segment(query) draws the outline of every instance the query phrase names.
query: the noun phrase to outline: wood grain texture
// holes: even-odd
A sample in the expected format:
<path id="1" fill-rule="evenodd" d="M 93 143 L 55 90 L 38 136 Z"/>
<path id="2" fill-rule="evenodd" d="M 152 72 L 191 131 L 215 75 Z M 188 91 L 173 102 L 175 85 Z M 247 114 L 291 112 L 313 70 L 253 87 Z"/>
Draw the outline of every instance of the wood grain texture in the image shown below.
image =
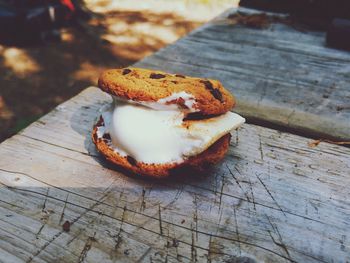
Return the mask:
<path id="1" fill-rule="evenodd" d="M 253 121 L 276 124 L 291 129 L 309 133 L 318 136 L 350 140 L 350 52 L 333 49 L 325 46 L 325 33 L 319 32 L 302 32 L 283 24 L 273 24 L 267 29 L 255 29 L 231 23 L 226 17 L 238 10 L 234 9 L 225 12 L 222 16 L 198 29 L 178 41 L 136 64 L 135 66 L 158 69 L 175 73 L 211 78 L 220 80 L 237 98 L 238 103 L 236 111 Z M 241 8 L 240 11 L 246 13 L 256 13 L 257 11 Z"/>
<path id="2" fill-rule="evenodd" d="M 315 148 L 308 148 L 308 139 L 262 127 L 247 124 L 234 134 L 228 155 L 223 162 L 202 176 L 191 174 L 160 181 L 154 181 L 126 175 L 114 169 L 99 156 L 90 138 L 91 129 L 101 106 L 110 101 L 109 97 L 95 88 L 89 88 L 76 97 L 64 103 L 20 133 L 0 144 L 0 262 L 7 262 L 333 262 L 350 262 L 350 188 L 350 149 L 322 142 Z"/>

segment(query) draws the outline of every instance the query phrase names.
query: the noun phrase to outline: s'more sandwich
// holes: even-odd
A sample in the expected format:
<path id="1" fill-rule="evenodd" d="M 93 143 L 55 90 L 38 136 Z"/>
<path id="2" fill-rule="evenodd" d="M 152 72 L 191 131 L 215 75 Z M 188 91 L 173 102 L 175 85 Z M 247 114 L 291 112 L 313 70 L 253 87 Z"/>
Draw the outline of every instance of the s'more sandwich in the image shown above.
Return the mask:
<path id="1" fill-rule="evenodd" d="M 129 67 L 131 68 L 113 69 L 103 72 L 98 81 L 99 88 L 113 97 L 113 103 L 105 107 L 99 119 L 93 129 L 92 138 L 98 150 L 107 160 L 136 174 L 158 177 L 164 177 L 184 168 L 202 170 L 220 161 L 228 150 L 231 136 L 230 132 L 243 124 L 246 120 L 237 114 L 230 111 L 235 106 L 235 98 L 216 80 L 191 77 L 178 74 L 171 74 L 160 71 Z"/>

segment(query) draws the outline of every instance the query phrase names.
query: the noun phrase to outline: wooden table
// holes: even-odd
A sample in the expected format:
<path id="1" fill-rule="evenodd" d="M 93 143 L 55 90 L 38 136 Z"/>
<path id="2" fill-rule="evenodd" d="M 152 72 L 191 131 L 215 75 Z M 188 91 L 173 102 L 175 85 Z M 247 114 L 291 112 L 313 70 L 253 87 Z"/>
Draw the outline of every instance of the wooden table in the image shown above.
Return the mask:
<path id="1" fill-rule="evenodd" d="M 64 103 L 29 127 L 0 145 L 0 262 L 241 262 L 350 262 L 350 148 L 324 143 L 312 148 L 308 146 L 310 139 L 246 123 L 239 131 L 234 132 L 229 152 L 223 162 L 202 176 L 184 174 L 182 178 L 172 178 L 156 181 L 146 180 L 137 176 L 127 176 L 113 169 L 96 151 L 90 137 L 91 130 L 101 106 L 112 100 L 96 88 L 91 87 L 72 99 Z M 167 68 L 172 62 L 165 59 L 159 62 L 158 68 Z M 156 61 L 166 49 L 153 56 Z M 198 74 L 203 72 L 202 66 L 198 66 Z M 142 63 L 150 63 L 152 56 Z"/>

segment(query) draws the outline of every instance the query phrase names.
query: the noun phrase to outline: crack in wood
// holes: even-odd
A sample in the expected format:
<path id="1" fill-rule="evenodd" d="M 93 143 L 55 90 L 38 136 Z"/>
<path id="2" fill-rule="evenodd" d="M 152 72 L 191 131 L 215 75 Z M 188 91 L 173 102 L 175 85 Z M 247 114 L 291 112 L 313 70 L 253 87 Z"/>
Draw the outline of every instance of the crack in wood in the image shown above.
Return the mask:
<path id="1" fill-rule="evenodd" d="M 274 231 L 278 236 L 279 242 L 277 242 L 271 233 L 271 231 L 269 230 L 267 230 L 274 244 L 275 244 L 283 249 L 290 260 L 291 262 L 295 262 L 291 257 L 286 245 L 284 243 L 282 239 L 282 237 L 278 229 L 277 225 L 273 224 L 268 216 L 265 214 L 266 217 L 269 223 Z"/>
<path id="2" fill-rule="evenodd" d="M 236 213 L 236 209 L 237 208 L 233 207 L 234 214 L 235 224 L 235 229 L 237 237 L 238 243 L 239 255 L 241 255 L 241 251 L 240 238 L 238 223 Z"/>
<path id="3" fill-rule="evenodd" d="M 259 140 L 259 148 L 261 160 L 264 160 L 264 157 L 262 145 L 261 137 L 260 133 L 258 134 Z"/>
<path id="4" fill-rule="evenodd" d="M 13 207 L 17 209 L 21 209 L 23 208 L 15 204 L 10 203 L 0 199 L 0 202 L 5 204 L 11 207 Z M 5 188 L 9 189 L 10 188 L 6 185 L 0 182 L 0 185 L 5 187 Z"/>
<path id="5" fill-rule="evenodd" d="M 195 193 L 194 197 L 193 202 L 195 209 L 195 211 L 193 215 L 194 224 L 195 224 L 196 239 L 198 242 L 198 203 L 197 196 Z"/>
<path id="6" fill-rule="evenodd" d="M 141 202 L 140 211 L 144 212 L 142 211 L 144 211 L 146 207 L 145 196 L 146 191 L 144 187 L 143 186 L 141 197 Z"/>
<path id="7" fill-rule="evenodd" d="M 239 129 L 236 129 L 236 146 L 238 146 L 239 140 Z"/>
<path id="8" fill-rule="evenodd" d="M 222 209 L 220 210 L 219 211 L 219 216 L 217 225 L 216 234 L 221 230 L 219 229 L 223 226 L 221 226 L 221 223 L 223 211 Z"/>
<path id="9" fill-rule="evenodd" d="M 248 176 L 248 181 L 242 180 L 240 181 L 243 182 L 244 182 L 248 184 L 250 189 L 251 195 L 251 199 L 248 198 L 250 197 L 248 197 L 246 192 L 243 193 L 245 194 L 248 201 L 248 202 L 253 204 L 253 208 L 256 212 L 256 206 L 255 199 L 253 191 L 252 183 L 249 177 Z M 242 174 L 240 170 L 238 168 L 236 164 L 234 167 L 237 172 L 242 176 Z M 239 200 L 239 204 L 241 204 L 242 200 Z M 238 207 L 240 206 L 235 206 Z M 230 169 L 229 170 L 230 172 Z"/>
<path id="10" fill-rule="evenodd" d="M 39 230 L 35 236 L 36 236 L 36 239 L 38 239 L 40 234 L 42 230 L 46 224 L 46 223 L 47 222 L 43 223 Z"/>
<path id="11" fill-rule="evenodd" d="M 270 191 L 267 187 L 266 185 L 259 176 L 255 173 L 256 176 L 267 192 L 272 199 L 275 203 L 279 209 L 284 215 L 286 217 L 287 217 L 285 212 L 284 211 L 280 206 Z"/>
<path id="12" fill-rule="evenodd" d="M 163 235 L 162 224 L 161 212 L 160 203 L 158 206 L 158 212 L 159 218 L 158 216 L 159 221 L 159 225 L 160 235 Z"/>
<path id="13" fill-rule="evenodd" d="M 67 202 L 69 194 L 70 193 L 67 193 L 66 200 L 65 200 L 63 208 L 61 214 L 59 222 L 60 225 L 62 221 L 63 221 L 65 209 L 66 209 Z"/>
<path id="14" fill-rule="evenodd" d="M 181 185 L 180 189 L 178 189 L 173 200 L 167 205 L 167 207 L 173 205 L 179 198 L 183 192 L 184 188 L 184 187 L 185 186 Z"/>
<path id="15" fill-rule="evenodd" d="M 222 199 L 224 186 L 226 182 L 225 181 L 225 177 L 222 176 L 221 179 L 222 179 L 221 182 L 221 186 L 219 198 L 219 211 L 221 210 L 222 204 Z"/>
<path id="16" fill-rule="evenodd" d="M 247 194 L 239 182 L 239 181 L 234 174 L 227 164 L 226 163 L 226 168 L 227 168 L 230 174 L 234 180 L 235 182 L 243 193 L 247 199 L 249 203 L 250 202 L 251 203 L 252 202 Z M 236 166 L 235 167 L 236 171 L 240 174 L 241 174 L 239 170 L 238 170 Z M 254 205 L 255 207 L 255 204 Z"/>
<path id="17" fill-rule="evenodd" d="M 46 209 L 46 204 L 49 192 L 49 188 L 48 187 L 45 195 L 45 198 L 42 206 L 41 213 L 45 215 L 40 218 L 42 222 L 44 222 L 37 233 L 36 233 L 35 237 L 37 238 L 35 239 L 38 239 L 41 232 L 45 226 L 47 222 L 50 215 L 50 214 Z"/>
<path id="18" fill-rule="evenodd" d="M 165 248 L 166 251 L 165 262 L 166 263 L 168 262 L 169 250 L 170 246 L 171 248 L 170 241 L 169 228 L 166 228 L 167 232 L 167 233 L 166 237 L 167 236 Z"/>
<path id="19" fill-rule="evenodd" d="M 191 224 L 191 241 L 192 239 L 191 246 L 191 262 L 197 262 L 197 251 L 195 247 L 195 235 L 192 223 Z"/>
<path id="20" fill-rule="evenodd" d="M 49 191 L 49 188 L 47 188 L 47 189 L 44 201 L 42 208 L 42 211 L 45 211 L 47 199 Z"/>
<path id="21" fill-rule="evenodd" d="M 66 245 L 68 246 L 76 239 L 82 234 L 85 229 L 79 229 L 77 233 L 73 236 L 73 238 L 68 241 L 67 241 Z"/>
<path id="22" fill-rule="evenodd" d="M 80 254 L 78 261 L 78 263 L 82 263 L 86 259 L 88 251 L 91 249 L 93 242 L 96 242 L 95 235 L 95 233 L 93 237 L 88 237 L 88 238 L 83 248 L 83 249 Z"/>
<path id="23" fill-rule="evenodd" d="M 252 199 L 253 207 L 256 212 L 256 206 L 254 194 L 253 189 L 252 183 L 250 179 L 248 179 L 251 195 Z"/>
<path id="24" fill-rule="evenodd" d="M 140 257 L 136 262 L 137 263 L 141 263 L 145 258 L 151 250 L 153 248 L 149 247 L 148 248 Z"/>
<path id="25" fill-rule="evenodd" d="M 212 261 L 211 256 L 212 258 L 212 235 L 210 235 L 209 240 L 208 247 L 207 262 L 207 263 L 211 263 Z"/>
<path id="26" fill-rule="evenodd" d="M 115 244 L 114 248 L 116 251 L 119 247 L 122 241 L 122 237 L 121 235 L 124 230 L 123 229 L 123 225 L 125 220 L 125 216 L 127 208 L 127 207 L 125 204 L 121 218 L 121 221 L 118 233 L 117 234 L 114 239 L 115 240 Z"/>
<path id="27" fill-rule="evenodd" d="M 26 262 L 26 263 L 30 263 L 31 262 L 43 251 L 57 238 L 64 232 L 62 231 L 61 231 L 57 233 L 48 241 L 37 251 L 32 255 L 30 256 Z"/>
<path id="28" fill-rule="evenodd" d="M 70 151 L 74 152 L 88 156 L 94 157 L 98 157 L 98 155 L 93 155 L 89 153 L 78 151 L 77 150 L 66 147 L 52 143 L 36 138 L 34 138 L 24 134 L 18 134 L 18 136 L 21 136 L 26 138 L 31 139 L 35 141 L 38 141 L 43 143 L 46 144 L 56 147 L 64 149 Z"/>

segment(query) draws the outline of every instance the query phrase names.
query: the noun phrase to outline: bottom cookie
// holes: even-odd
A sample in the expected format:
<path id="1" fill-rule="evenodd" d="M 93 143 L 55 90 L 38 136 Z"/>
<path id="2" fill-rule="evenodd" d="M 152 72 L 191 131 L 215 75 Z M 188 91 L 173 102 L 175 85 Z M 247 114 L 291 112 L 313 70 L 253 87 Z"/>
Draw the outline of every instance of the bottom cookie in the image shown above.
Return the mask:
<path id="1" fill-rule="evenodd" d="M 104 126 L 104 121 L 101 116 L 100 119 L 94 126 L 92 134 L 92 139 L 98 150 L 107 160 L 136 174 L 154 177 L 165 177 L 178 172 L 184 169 L 192 169 L 201 171 L 219 162 L 224 156 L 228 150 L 231 136 L 229 133 L 225 135 L 218 140 L 205 151 L 195 156 L 191 157 L 180 163 L 158 164 L 150 164 L 136 161 L 135 159 L 130 156 L 122 156 L 113 150 L 109 145 L 111 144 L 111 140 L 109 136 L 105 134 L 102 138 L 98 138 L 97 133 L 98 127 Z"/>

